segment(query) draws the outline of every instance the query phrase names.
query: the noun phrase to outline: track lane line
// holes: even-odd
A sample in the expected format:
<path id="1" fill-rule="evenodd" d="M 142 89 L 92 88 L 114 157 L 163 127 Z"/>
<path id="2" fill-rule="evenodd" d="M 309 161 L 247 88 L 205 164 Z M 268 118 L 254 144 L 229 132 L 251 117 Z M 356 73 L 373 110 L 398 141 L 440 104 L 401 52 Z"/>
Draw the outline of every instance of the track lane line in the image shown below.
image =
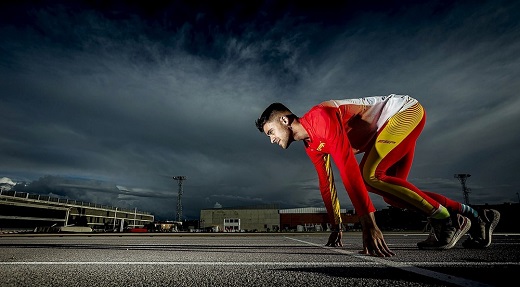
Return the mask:
<path id="1" fill-rule="evenodd" d="M 479 282 L 438 272 L 420 268 L 413 264 L 393 261 L 384 259 L 384 257 L 376 257 L 368 255 L 364 255 L 349 251 L 326 246 L 294 238 L 289 237 L 285 237 L 285 238 L 310 245 L 333 251 L 339 253 L 345 254 L 356 258 L 365 260 L 384 265 L 390 267 L 397 268 L 407 272 L 410 272 L 429 277 L 434 279 L 461 286 L 474 287 L 472 286 L 488 287 L 493 286 Z"/>

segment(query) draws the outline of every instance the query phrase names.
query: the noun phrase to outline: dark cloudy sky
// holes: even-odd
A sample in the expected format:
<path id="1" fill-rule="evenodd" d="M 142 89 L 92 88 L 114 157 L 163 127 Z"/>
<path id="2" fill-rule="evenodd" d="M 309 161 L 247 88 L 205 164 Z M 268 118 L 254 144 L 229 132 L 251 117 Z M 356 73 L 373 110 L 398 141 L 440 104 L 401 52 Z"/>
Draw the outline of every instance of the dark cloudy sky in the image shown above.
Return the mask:
<path id="1" fill-rule="evenodd" d="M 0 5 L 0 176 L 27 183 L 29 192 L 45 194 L 153 212 L 158 219 L 173 219 L 176 211 L 178 185 L 173 176 L 184 175 L 183 218 L 198 219 L 200 209 L 213 207 L 218 201 L 223 207 L 277 204 L 282 208 L 323 206 L 314 170 L 299 141 L 286 150 L 270 144 L 268 138 L 256 129 L 254 122 L 268 104 L 277 101 L 285 103 L 298 115 L 302 115 L 315 104 L 330 99 L 355 98 L 395 93 L 412 95 L 423 104 L 427 112 L 426 127 L 417 144 L 415 161 L 409 180 L 423 189 L 441 193 L 463 202 L 462 186 L 454 174 L 469 173 L 470 204 L 518 202 L 520 150 L 520 1 L 438 1 L 342 1 L 350 4 L 292 4 L 282 1 L 4 1 Z M 353 208 L 340 181 L 341 208 Z M 387 207 L 379 196 L 371 195 L 377 208 Z"/>

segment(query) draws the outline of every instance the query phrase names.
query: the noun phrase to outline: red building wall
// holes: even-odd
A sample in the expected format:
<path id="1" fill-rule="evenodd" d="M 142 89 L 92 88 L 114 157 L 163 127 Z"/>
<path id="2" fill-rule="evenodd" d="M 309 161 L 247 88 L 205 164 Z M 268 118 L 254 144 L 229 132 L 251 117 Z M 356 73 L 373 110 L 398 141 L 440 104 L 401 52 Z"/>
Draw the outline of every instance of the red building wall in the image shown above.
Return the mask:
<path id="1" fill-rule="evenodd" d="M 321 224 L 325 230 L 327 223 L 329 223 L 328 217 L 326 213 L 284 213 L 280 215 L 280 226 L 282 230 L 289 229 L 296 229 L 297 225 L 316 224 Z M 355 226 L 359 225 L 359 218 L 357 215 L 345 214 L 341 214 L 342 220 L 344 225 L 346 226 L 350 224 Z"/>

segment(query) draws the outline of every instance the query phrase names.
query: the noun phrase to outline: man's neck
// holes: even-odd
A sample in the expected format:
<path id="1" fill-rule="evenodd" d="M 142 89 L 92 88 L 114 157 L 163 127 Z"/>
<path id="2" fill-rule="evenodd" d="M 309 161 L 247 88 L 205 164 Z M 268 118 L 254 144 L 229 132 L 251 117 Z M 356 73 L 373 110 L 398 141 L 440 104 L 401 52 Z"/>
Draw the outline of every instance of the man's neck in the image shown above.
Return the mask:
<path id="1" fill-rule="evenodd" d="M 293 132 L 293 137 L 295 141 L 305 140 L 309 139 L 309 136 L 307 132 L 303 126 L 301 124 L 297 118 L 296 120 L 295 120 L 291 123 L 291 127 Z"/>

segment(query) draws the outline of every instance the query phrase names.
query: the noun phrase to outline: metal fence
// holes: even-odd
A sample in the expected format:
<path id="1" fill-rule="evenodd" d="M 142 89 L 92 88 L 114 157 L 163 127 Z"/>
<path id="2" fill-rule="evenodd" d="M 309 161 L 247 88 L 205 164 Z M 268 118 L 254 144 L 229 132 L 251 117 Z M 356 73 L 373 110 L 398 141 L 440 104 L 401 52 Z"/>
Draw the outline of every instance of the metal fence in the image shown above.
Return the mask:
<path id="1" fill-rule="evenodd" d="M 20 192 L 9 190 L 0 190 L 0 195 L 37 200 L 41 201 L 52 202 L 90 207 L 108 209 L 113 210 L 131 212 L 136 212 L 136 209 L 131 209 L 116 207 L 112 206 L 80 201 L 63 198 L 52 197 L 47 195 L 32 194 L 25 192 Z M 145 214 L 152 214 L 149 212 L 139 211 L 140 213 Z"/>

